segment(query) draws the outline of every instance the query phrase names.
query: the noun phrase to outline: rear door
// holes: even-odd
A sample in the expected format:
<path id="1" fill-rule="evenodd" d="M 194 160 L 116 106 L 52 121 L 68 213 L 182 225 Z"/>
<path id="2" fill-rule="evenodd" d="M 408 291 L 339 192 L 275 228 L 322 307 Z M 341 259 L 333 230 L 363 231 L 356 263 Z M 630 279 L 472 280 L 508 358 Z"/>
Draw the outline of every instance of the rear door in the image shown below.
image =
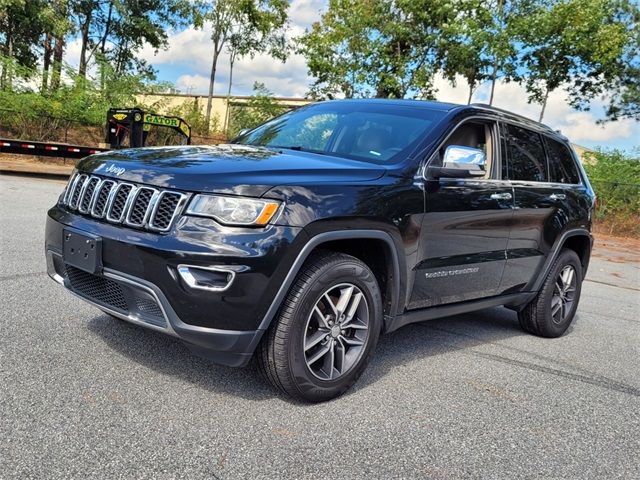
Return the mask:
<path id="1" fill-rule="evenodd" d="M 487 158 L 487 172 L 484 178 L 443 178 L 425 181 L 425 212 L 421 229 L 421 235 L 413 286 L 408 308 L 416 309 L 492 296 L 497 293 L 505 264 L 505 252 L 513 210 L 512 188 L 509 182 L 500 179 L 500 157 L 497 124 L 490 120 L 470 120 L 458 126 L 431 160 L 431 165 L 441 164 L 443 150 L 449 145 L 458 145 L 483 149 Z"/>
<path id="2" fill-rule="evenodd" d="M 503 122 L 501 129 L 506 159 L 504 176 L 511 181 L 514 191 L 514 217 L 506 252 L 507 260 L 500 288 L 501 294 L 528 290 L 528 285 L 537 275 L 556 240 L 567 224 L 568 219 L 563 206 L 567 195 L 562 184 L 550 182 L 549 167 L 542 133 L 519 125 Z"/>

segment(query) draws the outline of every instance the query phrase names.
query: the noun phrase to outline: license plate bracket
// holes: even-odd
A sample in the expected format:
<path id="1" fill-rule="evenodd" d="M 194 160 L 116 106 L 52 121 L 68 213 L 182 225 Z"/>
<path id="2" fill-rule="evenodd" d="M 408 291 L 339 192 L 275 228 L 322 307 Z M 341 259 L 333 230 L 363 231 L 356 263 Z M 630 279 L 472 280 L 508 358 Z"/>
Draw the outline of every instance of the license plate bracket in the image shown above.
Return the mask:
<path id="1" fill-rule="evenodd" d="M 63 262 L 67 264 L 92 274 L 100 273 L 102 270 L 102 238 L 97 236 L 91 235 L 71 229 L 64 229 L 63 234 Z"/>

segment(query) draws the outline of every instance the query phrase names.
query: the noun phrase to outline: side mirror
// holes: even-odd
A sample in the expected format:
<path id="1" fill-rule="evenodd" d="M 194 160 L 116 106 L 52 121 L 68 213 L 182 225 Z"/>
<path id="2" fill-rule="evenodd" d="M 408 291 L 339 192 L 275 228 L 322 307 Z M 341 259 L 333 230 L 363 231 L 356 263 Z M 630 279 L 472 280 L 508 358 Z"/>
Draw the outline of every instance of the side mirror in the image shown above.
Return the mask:
<path id="1" fill-rule="evenodd" d="M 428 167 L 428 177 L 433 179 L 442 178 L 467 178 L 480 177 L 485 175 L 486 156 L 482 150 L 470 147 L 457 145 L 450 145 L 445 150 L 442 167 Z"/>

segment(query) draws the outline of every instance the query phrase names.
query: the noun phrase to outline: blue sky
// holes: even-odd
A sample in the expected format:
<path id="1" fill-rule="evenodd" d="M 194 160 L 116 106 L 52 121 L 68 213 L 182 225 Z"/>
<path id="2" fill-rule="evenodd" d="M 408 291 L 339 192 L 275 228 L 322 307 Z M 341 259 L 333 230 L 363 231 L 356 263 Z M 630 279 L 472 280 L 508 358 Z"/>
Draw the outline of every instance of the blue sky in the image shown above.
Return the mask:
<path id="1" fill-rule="evenodd" d="M 640 148 L 640 121 L 626 120 L 598 125 L 597 120 L 603 117 L 604 102 L 600 100 L 594 102 L 590 112 L 580 112 L 573 109 L 566 102 L 566 92 L 559 90 L 551 94 L 543 122 L 561 131 L 575 143 L 590 148 L 617 148 L 629 151 Z M 185 93 L 203 94 L 207 92 L 211 60 L 211 46 L 210 33 L 206 28 L 200 31 L 192 27 L 170 33 L 170 48 L 166 51 L 155 52 L 150 48 L 143 50 L 142 55 L 158 72 L 158 79 L 169 81 Z M 263 56 L 241 59 L 235 66 L 232 93 L 238 95 L 250 94 L 255 81 L 260 81 L 277 96 L 292 97 L 303 97 L 313 79 L 308 76 L 305 58 L 294 54 L 285 63 Z M 527 103 L 527 95 L 522 87 L 513 83 L 499 83 L 496 88 L 494 105 L 537 120 L 541 106 Z M 319 20 L 321 14 L 326 8 L 326 0 L 291 0 L 290 5 L 291 37 L 299 36 L 315 21 Z M 435 79 L 438 100 L 466 104 L 468 92 L 465 82 L 461 80 L 454 87 L 440 77 Z M 228 57 L 224 54 L 219 61 L 215 94 L 226 95 L 229 70 Z M 488 102 L 489 84 L 484 84 L 474 93 L 473 102 Z M 70 63 L 77 62 L 78 42 L 72 42 L 67 52 L 67 58 Z"/>

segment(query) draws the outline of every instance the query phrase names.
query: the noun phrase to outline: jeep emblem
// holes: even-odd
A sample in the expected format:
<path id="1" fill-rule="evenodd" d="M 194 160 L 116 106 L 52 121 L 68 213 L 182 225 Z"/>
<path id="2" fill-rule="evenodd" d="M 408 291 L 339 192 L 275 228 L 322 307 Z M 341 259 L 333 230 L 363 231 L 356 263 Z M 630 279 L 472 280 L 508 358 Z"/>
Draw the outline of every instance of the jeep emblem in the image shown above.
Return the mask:
<path id="1" fill-rule="evenodd" d="M 122 175 L 125 171 L 125 168 L 116 166 L 117 165 L 111 164 L 105 169 L 106 173 L 112 173 L 118 176 Z"/>

